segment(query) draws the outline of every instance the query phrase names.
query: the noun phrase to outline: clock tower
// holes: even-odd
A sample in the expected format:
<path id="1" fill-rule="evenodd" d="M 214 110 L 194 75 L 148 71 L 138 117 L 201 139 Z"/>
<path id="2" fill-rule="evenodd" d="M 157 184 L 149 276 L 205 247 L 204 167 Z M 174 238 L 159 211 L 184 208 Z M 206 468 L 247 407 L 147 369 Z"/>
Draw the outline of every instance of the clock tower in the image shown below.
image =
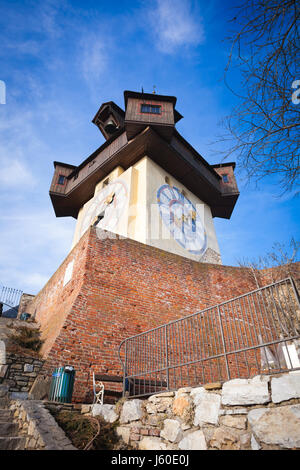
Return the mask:
<path id="1" fill-rule="evenodd" d="M 77 166 L 56 161 L 50 189 L 50 197 L 57 217 L 74 217 L 77 221 L 71 250 L 53 275 L 26 308 L 26 312 L 33 316 L 40 325 L 42 344 L 40 353 L 44 360 L 43 375 L 51 378 L 54 368 L 68 364 L 77 368 L 73 400 L 87 404 L 91 398 L 94 371 L 105 376 L 105 397 L 120 392 L 123 371 L 120 360 L 123 353 L 119 347 L 125 339 L 194 313 L 255 288 L 246 271 L 235 267 L 221 266 L 221 256 L 214 226 L 214 217 L 230 218 L 239 194 L 234 173 L 235 163 L 209 164 L 199 153 L 176 129 L 176 125 L 183 117 L 176 109 L 177 97 L 171 96 L 125 91 L 123 109 L 111 101 L 103 103 L 92 120 L 104 137 L 104 143 Z"/>
<path id="2" fill-rule="evenodd" d="M 221 263 L 221 258 L 213 221 L 214 217 L 230 218 L 239 194 L 234 174 L 235 163 L 211 165 L 186 141 L 176 129 L 176 124 L 183 116 L 175 109 L 177 97 L 171 96 L 124 91 L 124 110 L 111 101 L 102 104 L 92 121 L 104 136 L 105 142 L 78 166 L 58 162 L 54 162 L 55 170 L 49 194 L 57 217 L 71 216 L 77 219 L 72 248 L 77 244 L 85 232 L 92 226 L 100 229 L 99 233 L 112 237 L 116 234 L 198 262 Z"/>

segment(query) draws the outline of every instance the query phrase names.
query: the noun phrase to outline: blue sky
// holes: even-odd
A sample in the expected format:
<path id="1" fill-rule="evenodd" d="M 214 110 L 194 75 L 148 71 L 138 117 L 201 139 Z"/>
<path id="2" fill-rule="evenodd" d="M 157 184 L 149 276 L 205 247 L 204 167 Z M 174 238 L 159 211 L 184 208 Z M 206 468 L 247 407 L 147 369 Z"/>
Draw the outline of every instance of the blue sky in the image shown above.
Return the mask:
<path id="1" fill-rule="evenodd" d="M 129 1 L 36 0 L 2 1 L 0 5 L 0 79 L 6 83 L 6 104 L 0 104 L 0 225 L 0 283 L 31 293 L 37 293 L 55 271 L 70 250 L 75 223 L 75 219 L 55 217 L 48 193 L 53 171 L 53 160 L 78 164 L 104 142 L 103 136 L 91 121 L 102 102 L 113 100 L 123 108 L 123 90 L 152 92 L 154 84 L 159 94 L 177 95 L 177 109 L 185 117 L 177 125 L 179 132 L 211 163 L 219 163 L 222 157 L 216 151 L 218 146 L 212 145 L 221 133 L 220 123 L 236 102 L 222 80 L 230 45 L 226 41 L 232 22 L 234 2 L 177 0 Z M 245 186 L 242 175 L 237 175 L 241 194 L 230 220 L 214 219 L 224 265 L 236 265 L 239 259 L 264 255 L 275 242 L 288 243 L 292 236 L 299 239 L 299 200 L 289 195 L 279 198 L 275 180 L 262 181 L 257 189 L 254 184 Z M 240 75 L 236 72 L 230 77 L 237 86 L 240 82 Z"/>

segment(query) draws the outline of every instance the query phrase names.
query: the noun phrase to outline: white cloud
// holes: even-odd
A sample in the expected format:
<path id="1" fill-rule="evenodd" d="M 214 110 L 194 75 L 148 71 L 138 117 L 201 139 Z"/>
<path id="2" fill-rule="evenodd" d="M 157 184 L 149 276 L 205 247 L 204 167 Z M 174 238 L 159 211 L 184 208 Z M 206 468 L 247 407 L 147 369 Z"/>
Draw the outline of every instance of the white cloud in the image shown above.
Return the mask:
<path id="1" fill-rule="evenodd" d="M 195 46 L 204 42 L 204 29 L 201 17 L 194 15 L 191 4 L 189 0 L 157 0 L 157 6 L 150 14 L 150 20 L 156 36 L 156 45 L 159 50 L 166 53 L 174 53 L 178 47 L 185 46 Z"/>
<path id="2" fill-rule="evenodd" d="M 0 213 L 0 283 L 6 286 L 11 287 L 18 288 L 26 292 L 35 294 L 42 288 L 56 270 L 67 255 L 70 250 L 73 235 L 75 220 L 66 219 L 64 220 L 55 218 L 50 208 L 43 211 L 33 211 L 32 207 L 29 213 L 26 203 L 22 208 L 11 215 L 8 209 L 2 208 L 2 213 Z"/>
<path id="3" fill-rule="evenodd" d="M 5 187 L 7 188 L 28 186 L 33 187 L 36 182 L 34 177 L 30 171 L 23 163 L 18 160 L 8 160 L 4 161 L 0 159 L 1 164 L 0 183 L 1 188 Z"/>
<path id="4" fill-rule="evenodd" d="M 33 119 L 33 112 L 24 110 L 22 113 L 16 113 L 7 106 L 4 113 L 0 117 L 0 163 L 1 167 L 0 178 L 0 190 L 2 194 L 9 189 L 18 187 L 20 194 L 24 188 L 33 188 L 36 184 L 36 180 L 30 167 L 29 160 L 26 156 L 31 155 L 38 155 L 42 148 L 44 147 L 34 128 Z"/>
<path id="5" fill-rule="evenodd" d="M 60 37 L 63 31 L 62 26 L 58 22 L 58 18 L 62 5 L 57 4 L 56 0 L 50 0 L 41 2 L 39 14 L 39 19 L 40 27 L 44 34 L 52 39 L 55 38 Z M 67 8 L 68 6 L 67 2 L 64 2 L 63 8 Z"/>
<path id="6" fill-rule="evenodd" d="M 23 292 L 27 292 L 31 293 L 34 292 L 39 292 L 44 285 L 48 282 L 49 278 L 49 277 L 37 272 L 33 272 L 33 273 L 26 274 L 25 283 L 24 285 L 24 280 L 22 280 L 22 284 Z"/>
<path id="7" fill-rule="evenodd" d="M 40 53 L 41 47 L 41 43 L 31 40 L 26 40 L 21 42 L 15 39 L 12 40 L 8 41 L 7 41 L 4 46 L 8 49 L 12 49 L 14 53 L 14 55 L 18 54 L 22 54 L 22 55 L 26 54 L 36 56 Z"/>
<path id="8" fill-rule="evenodd" d="M 81 42 L 81 49 L 80 66 L 82 74 L 85 79 L 87 83 L 91 85 L 96 83 L 101 77 L 107 66 L 107 56 L 105 51 L 104 44 L 99 36 L 94 34 L 90 35 L 85 35 Z"/>

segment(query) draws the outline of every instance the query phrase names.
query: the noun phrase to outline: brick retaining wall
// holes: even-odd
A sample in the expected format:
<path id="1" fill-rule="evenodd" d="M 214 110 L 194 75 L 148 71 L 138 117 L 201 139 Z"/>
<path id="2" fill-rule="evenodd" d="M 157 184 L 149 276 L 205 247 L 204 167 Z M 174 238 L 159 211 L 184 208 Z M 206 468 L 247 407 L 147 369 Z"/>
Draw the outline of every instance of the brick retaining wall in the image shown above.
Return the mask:
<path id="1" fill-rule="evenodd" d="M 76 377 L 73 397 L 74 401 L 88 402 L 92 397 L 92 371 L 104 374 L 123 374 L 117 352 L 121 341 L 127 337 L 185 316 L 257 288 L 257 281 L 250 269 L 196 262 L 132 240 L 118 237 L 99 239 L 95 228 L 90 228 L 80 240 L 42 290 L 26 308 L 41 325 L 42 338 L 44 342 L 41 352 L 45 360 L 44 370 L 50 375 L 55 367 L 62 365 L 73 365 L 76 370 Z M 258 281 L 262 286 L 281 278 L 283 273 L 278 269 L 260 271 Z M 72 278 L 64 285 L 67 268 L 71 269 L 73 262 Z M 294 278 L 299 278 L 299 263 L 292 266 Z M 110 384 L 111 390 L 117 385 Z"/>

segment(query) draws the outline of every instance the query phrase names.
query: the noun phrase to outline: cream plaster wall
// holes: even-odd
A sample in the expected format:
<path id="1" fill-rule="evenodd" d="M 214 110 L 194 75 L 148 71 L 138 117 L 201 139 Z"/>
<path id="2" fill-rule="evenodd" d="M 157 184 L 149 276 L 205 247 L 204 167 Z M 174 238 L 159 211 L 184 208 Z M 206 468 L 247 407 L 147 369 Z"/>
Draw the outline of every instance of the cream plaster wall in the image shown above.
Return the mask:
<path id="1" fill-rule="evenodd" d="M 147 158 L 147 205 L 147 236 L 146 243 L 159 248 L 197 261 L 201 261 L 202 255 L 193 254 L 184 249 L 172 236 L 164 224 L 160 216 L 159 209 L 157 202 L 157 192 L 160 186 L 166 184 L 165 178 L 168 177 L 168 184 L 184 191 L 185 197 L 191 201 L 195 207 L 201 219 L 207 234 L 207 249 L 209 248 L 220 254 L 219 248 L 210 207 L 198 198 L 177 180 L 165 171 L 149 158 Z"/>
<path id="2" fill-rule="evenodd" d="M 172 236 L 160 217 L 159 207 L 157 203 L 157 190 L 166 183 L 166 176 L 168 180 L 168 184 L 184 191 L 185 197 L 193 203 L 201 219 L 207 233 L 207 247 L 220 254 L 210 207 L 185 188 L 181 183 L 166 172 L 149 158 L 145 157 L 125 171 L 121 167 L 117 167 L 114 171 L 96 185 L 94 198 L 87 202 L 79 212 L 72 247 L 73 248 L 83 234 L 83 229 L 86 224 L 87 217 L 96 198 L 101 196 L 101 191 L 108 191 L 102 182 L 109 178 L 109 184 L 120 181 L 124 183 L 128 190 L 126 204 L 123 203 L 123 209 L 117 223 L 113 229 L 102 224 L 102 228 L 149 245 L 198 261 L 204 256 L 191 253 L 182 247 Z"/>
<path id="3" fill-rule="evenodd" d="M 94 222 L 90 219 L 90 224 L 86 227 L 86 221 L 88 217 L 91 207 L 95 202 L 97 198 L 101 196 L 101 191 L 109 191 L 109 185 L 119 180 L 124 183 L 127 190 L 127 200 L 125 204 L 120 218 L 119 219 L 117 224 L 112 231 L 121 235 L 127 236 L 127 223 L 129 211 L 129 206 L 132 168 L 130 168 L 124 173 L 124 169 L 118 166 L 95 186 L 94 196 L 86 203 L 83 206 L 79 211 L 73 240 L 71 249 L 75 246 L 88 227 Z M 107 181 L 108 179 L 110 184 L 106 185 L 102 184 Z M 122 174 L 122 178 L 118 178 L 121 176 Z"/>

